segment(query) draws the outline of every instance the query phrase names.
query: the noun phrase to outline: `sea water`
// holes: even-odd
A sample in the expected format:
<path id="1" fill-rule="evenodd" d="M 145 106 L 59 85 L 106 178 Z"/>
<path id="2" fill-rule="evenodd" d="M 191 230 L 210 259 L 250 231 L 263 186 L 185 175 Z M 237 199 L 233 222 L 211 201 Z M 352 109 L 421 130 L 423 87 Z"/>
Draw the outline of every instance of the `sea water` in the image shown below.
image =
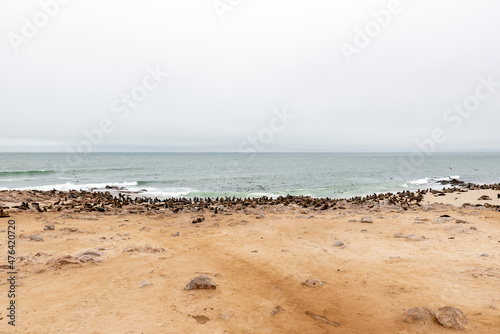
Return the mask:
<path id="1" fill-rule="evenodd" d="M 500 183 L 500 153 L 437 153 L 417 156 L 406 153 L 209 153 L 98 153 L 82 154 L 48 153 L 0 153 L 0 190 L 53 190 L 82 190 L 105 191 L 107 186 L 132 192 L 138 196 L 165 198 L 174 197 L 213 197 L 228 196 L 247 197 L 291 195 L 304 195 L 316 197 L 345 198 L 376 193 L 444 187 L 438 182 L 455 178 L 464 182 L 483 183 Z"/>

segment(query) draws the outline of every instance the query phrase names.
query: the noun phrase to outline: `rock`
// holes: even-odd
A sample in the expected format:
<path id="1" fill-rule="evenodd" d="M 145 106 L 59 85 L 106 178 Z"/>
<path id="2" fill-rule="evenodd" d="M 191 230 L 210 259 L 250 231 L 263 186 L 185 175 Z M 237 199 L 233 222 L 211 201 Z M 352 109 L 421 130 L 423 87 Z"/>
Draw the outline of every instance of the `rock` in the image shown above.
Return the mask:
<path id="1" fill-rule="evenodd" d="M 146 245 L 142 247 L 140 247 L 133 245 L 134 246 L 125 247 L 127 248 L 123 249 L 123 253 L 141 252 L 152 253 L 160 253 L 166 251 L 164 250 L 166 249 L 153 247 L 149 245 Z"/>
<path id="2" fill-rule="evenodd" d="M 492 200 L 489 196 L 485 195 L 484 195 L 480 197 L 479 196 L 478 200 Z"/>
<path id="3" fill-rule="evenodd" d="M 190 290 L 209 289 L 216 289 L 216 284 L 211 281 L 209 277 L 205 275 L 202 275 L 198 277 L 193 279 L 185 286 L 184 290 Z"/>
<path id="4" fill-rule="evenodd" d="M 273 310 L 271 312 L 271 316 L 274 316 L 279 313 L 287 311 L 282 307 L 283 306 L 278 305 L 276 306 L 275 306 Z"/>
<path id="5" fill-rule="evenodd" d="M 441 180 L 436 182 L 439 183 L 443 185 L 448 185 L 458 186 L 465 185 L 465 183 L 466 182 L 455 179 L 450 179 L 452 180 Z"/>
<path id="6" fill-rule="evenodd" d="M 258 214 L 256 217 L 256 219 L 261 219 L 266 218 L 266 215 L 265 215 L 261 213 L 262 214 Z"/>
<path id="7" fill-rule="evenodd" d="M 425 239 L 425 237 L 426 236 L 422 235 L 409 234 L 404 237 L 408 240 L 415 241 L 421 241 Z"/>
<path id="8" fill-rule="evenodd" d="M 202 222 L 206 219 L 204 217 L 200 217 L 195 219 L 192 221 L 192 224 L 197 224 Z"/>
<path id="9" fill-rule="evenodd" d="M 68 228 L 60 228 L 59 231 L 63 231 L 76 232 L 83 232 L 81 231 L 77 228 L 70 227 Z"/>
<path id="10" fill-rule="evenodd" d="M 481 253 L 483 254 L 479 254 L 478 257 L 489 257 L 490 255 L 486 253 Z"/>
<path id="11" fill-rule="evenodd" d="M 172 237 L 176 237 L 180 235 L 180 234 L 181 233 L 177 232 L 171 235 Z"/>
<path id="12" fill-rule="evenodd" d="M 438 309 L 435 313 L 436 318 L 441 325 L 447 328 L 449 328 L 461 330 L 465 330 L 464 324 L 467 324 L 468 322 L 465 316 L 462 311 L 453 307 L 448 306 Z"/>
<path id="13" fill-rule="evenodd" d="M 89 255 L 85 255 L 78 257 L 78 258 L 81 263 L 92 262 L 96 262 L 96 261 L 93 256 Z"/>
<path id="14" fill-rule="evenodd" d="M 202 324 L 204 324 L 210 320 L 209 318 L 203 315 L 197 315 L 195 316 L 190 316 L 193 318 L 199 323 Z"/>
<path id="15" fill-rule="evenodd" d="M 88 256 L 95 257 L 99 257 L 104 255 L 103 253 L 99 251 L 90 250 L 86 250 L 76 255 L 76 257 Z"/>
<path id="16" fill-rule="evenodd" d="M 42 242 L 45 240 L 39 235 L 30 235 L 29 238 L 30 240 L 38 242 Z"/>
<path id="17" fill-rule="evenodd" d="M 8 213 L 9 212 L 4 211 L 4 209 L 0 209 L 0 218 L 6 218 L 10 217 Z"/>
<path id="18" fill-rule="evenodd" d="M 51 259 L 46 263 L 48 266 L 53 267 L 57 269 L 64 265 L 71 264 L 77 264 L 81 265 L 80 259 L 76 257 L 69 255 L 68 255 L 55 259 Z"/>
<path id="19" fill-rule="evenodd" d="M 394 238 L 404 238 L 406 237 L 403 233 L 399 232 L 394 234 Z"/>
<path id="20" fill-rule="evenodd" d="M 433 312 L 426 307 L 416 307 L 406 311 L 405 316 L 403 320 L 405 323 L 424 324 L 434 321 L 435 317 Z"/>
<path id="21" fill-rule="evenodd" d="M 423 205 L 422 208 L 423 211 L 431 211 L 436 209 L 435 205 L 430 204 L 428 205 Z"/>
<path id="22" fill-rule="evenodd" d="M 149 286 L 153 284 L 147 281 L 148 280 L 143 280 L 139 286 L 137 287 L 140 288 L 141 288 Z"/>
<path id="23" fill-rule="evenodd" d="M 359 221 L 355 219 L 352 219 L 348 220 L 348 222 L 357 222 Z"/>
<path id="24" fill-rule="evenodd" d="M 454 219 L 450 218 L 444 217 L 440 217 L 436 219 L 432 222 L 435 223 L 445 223 L 449 221 L 451 221 Z"/>
<path id="25" fill-rule="evenodd" d="M 306 286 L 315 288 L 321 286 L 323 286 L 323 282 L 316 279 L 308 279 L 303 282 L 300 284 Z"/>
<path id="26" fill-rule="evenodd" d="M 342 241 L 338 241 L 334 243 L 333 246 L 335 247 L 339 247 L 344 246 L 344 242 Z"/>
<path id="27" fill-rule="evenodd" d="M 362 217 L 361 220 L 362 223 L 373 223 L 373 219 L 371 217 L 367 216 L 366 217 Z"/>
<path id="28" fill-rule="evenodd" d="M 464 220 L 460 219 L 456 219 L 456 223 L 459 224 L 471 224 L 471 222 Z"/>
<path id="29" fill-rule="evenodd" d="M 471 225 L 470 230 L 477 230 L 477 228 L 473 226 L 472 227 Z"/>
<path id="30" fill-rule="evenodd" d="M 229 321 L 231 317 L 231 313 L 227 312 L 223 312 L 220 317 L 222 319 L 226 321 L 227 322 Z"/>
<path id="31" fill-rule="evenodd" d="M 425 224 L 426 222 L 422 220 L 416 220 L 415 219 L 414 224 Z"/>
<path id="32" fill-rule="evenodd" d="M 331 326 L 336 327 L 340 326 L 340 323 L 330 321 L 330 320 L 323 316 L 312 313 L 313 312 L 306 311 L 305 314 L 312 318 L 312 319 L 320 321 L 325 323 Z"/>
<path id="33" fill-rule="evenodd" d="M 54 224 L 47 224 L 46 226 L 45 224 L 44 230 L 55 230 L 55 228 Z"/>

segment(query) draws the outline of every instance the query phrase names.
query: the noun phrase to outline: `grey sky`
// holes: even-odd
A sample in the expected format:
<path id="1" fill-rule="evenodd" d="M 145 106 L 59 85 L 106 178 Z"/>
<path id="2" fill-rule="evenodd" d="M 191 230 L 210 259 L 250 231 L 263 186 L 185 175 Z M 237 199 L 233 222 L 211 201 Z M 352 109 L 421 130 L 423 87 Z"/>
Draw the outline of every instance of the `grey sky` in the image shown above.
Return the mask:
<path id="1" fill-rule="evenodd" d="M 97 129 L 102 119 L 110 119 L 114 129 L 104 134 L 100 143 L 92 146 L 91 151 L 237 151 L 241 144 L 270 126 L 276 107 L 296 116 L 269 141 L 258 143 L 261 151 L 410 151 L 418 149 L 416 141 L 430 140 L 433 129 L 441 128 L 447 139 L 435 145 L 435 151 L 500 150 L 500 86 L 495 88 L 466 119 L 453 111 L 444 119 L 446 110 L 474 95 L 480 77 L 500 82 L 499 2 L 494 0 L 400 0 L 397 14 L 391 14 L 390 22 L 348 61 L 341 50 L 342 42 L 355 46 L 356 29 L 376 21 L 371 13 L 387 10 L 391 1 L 359 0 L 340 1 L 320 0 L 218 1 L 233 10 L 218 13 L 212 0 L 102 0 L 68 1 L 30 38 L 23 37 L 24 16 L 30 21 L 42 10 L 39 1 L 0 1 L 0 106 L 1 114 L 0 151 L 64 151 L 86 139 L 82 132 Z M 129 94 L 157 66 L 170 74 L 121 120 L 111 105 L 123 94 Z M 16 52 L 12 42 L 14 34 L 25 39 Z"/>

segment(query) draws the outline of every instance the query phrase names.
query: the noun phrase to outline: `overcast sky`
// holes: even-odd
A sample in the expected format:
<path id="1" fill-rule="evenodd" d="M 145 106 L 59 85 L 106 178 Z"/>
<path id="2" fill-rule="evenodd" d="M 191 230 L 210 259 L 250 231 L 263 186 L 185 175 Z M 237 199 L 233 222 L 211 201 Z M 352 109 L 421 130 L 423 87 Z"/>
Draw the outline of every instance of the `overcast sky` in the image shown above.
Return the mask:
<path id="1" fill-rule="evenodd" d="M 237 151 L 253 147 L 260 151 L 411 151 L 419 148 L 417 142 L 426 141 L 434 151 L 500 151 L 500 83 L 500 47 L 500 2 L 496 0 L 402 0 L 398 2 L 373 0 L 260 0 L 90 0 L 80 1 L 32 0 L 14 1 L 0 0 L 0 151 L 63 151 L 80 148 L 86 151 Z M 120 99 L 133 92 L 137 99 L 130 108 Z M 293 115 L 284 122 L 276 117 L 276 110 Z M 442 129 L 439 142 L 431 137 L 434 129 Z M 152 77 L 150 72 L 159 70 L 170 75 Z M 451 107 L 469 103 L 461 113 Z M 89 145 L 85 132 L 93 134 L 94 144 Z"/>

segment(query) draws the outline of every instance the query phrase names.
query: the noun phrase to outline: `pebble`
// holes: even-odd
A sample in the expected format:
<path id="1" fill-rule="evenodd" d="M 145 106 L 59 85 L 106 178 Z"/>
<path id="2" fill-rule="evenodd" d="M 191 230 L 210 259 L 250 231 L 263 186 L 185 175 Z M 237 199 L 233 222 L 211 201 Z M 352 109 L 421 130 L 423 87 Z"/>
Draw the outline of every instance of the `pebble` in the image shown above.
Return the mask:
<path id="1" fill-rule="evenodd" d="M 433 320 L 434 316 L 433 312 L 426 307 L 416 307 L 406 311 L 405 316 L 403 321 L 406 323 L 422 324 L 426 324 L 428 322 Z"/>
<path id="2" fill-rule="evenodd" d="M 222 319 L 226 321 L 227 322 L 229 321 L 232 315 L 230 314 L 232 313 L 227 312 L 223 312 L 220 317 Z"/>
<path id="3" fill-rule="evenodd" d="M 440 308 L 435 312 L 436 318 L 441 325 L 445 327 L 459 330 L 463 330 L 466 328 L 462 325 L 469 323 L 466 318 L 462 311 L 454 307 L 446 306 L 447 307 Z"/>
<path id="4" fill-rule="evenodd" d="M 205 275 L 200 276 L 193 279 L 185 286 L 184 290 L 190 290 L 209 289 L 216 289 L 216 284 L 211 281 L 209 277 Z"/>
<path id="5" fill-rule="evenodd" d="M 137 287 L 141 288 L 146 287 L 151 285 L 153 284 L 147 281 L 148 280 L 143 280 L 139 286 Z"/>
<path id="6" fill-rule="evenodd" d="M 279 313 L 287 311 L 282 307 L 283 306 L 278 305 L 276 306 L 275 306 L 273 310 L 271 312 L 271 316 L 274 316 Z"/>
<path id="7" fill-rule="evenodd" d="M 318 287 L 323 286 L 323 282 L 316 279 L 308 279 L 303 282 L 300 284 L 306 286 L 315 288 Z"/>

